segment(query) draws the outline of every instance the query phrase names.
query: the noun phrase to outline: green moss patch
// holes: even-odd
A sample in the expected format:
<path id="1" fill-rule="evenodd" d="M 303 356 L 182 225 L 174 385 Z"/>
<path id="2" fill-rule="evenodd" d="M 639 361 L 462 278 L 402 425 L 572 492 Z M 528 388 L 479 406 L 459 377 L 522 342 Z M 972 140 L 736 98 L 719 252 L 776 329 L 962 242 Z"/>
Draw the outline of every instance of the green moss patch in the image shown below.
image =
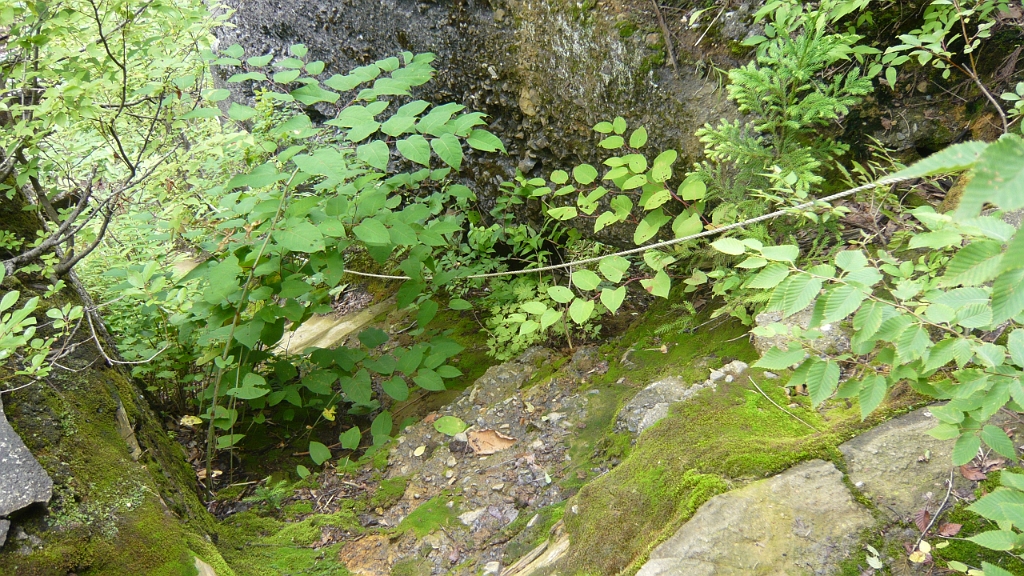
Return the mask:
<path id="1" fill-rule="evenodd" d="M 419 539 L 443 527 L 458 525 L 458 517 L 459 511 L 456 503 L 449 507 L 448 503 L 454 501 L 450 494 L 443 493 L 423 503 L 402 520 L 396 530 L 400 533 L 411 530 Z"/>

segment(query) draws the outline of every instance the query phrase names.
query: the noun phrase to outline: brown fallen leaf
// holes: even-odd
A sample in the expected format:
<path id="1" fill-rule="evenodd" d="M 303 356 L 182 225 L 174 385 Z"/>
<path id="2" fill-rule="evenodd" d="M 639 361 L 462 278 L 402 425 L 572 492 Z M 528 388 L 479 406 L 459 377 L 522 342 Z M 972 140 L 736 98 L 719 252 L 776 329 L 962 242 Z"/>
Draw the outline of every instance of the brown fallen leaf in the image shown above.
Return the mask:
<path id="1" fill-rule="evenodd" d="M 923 509 L 915 513 L 914 520 L 915 524 L 922 533 L 927 529 L 931 520 L 931 514 L 927 509 Z"/>
<path id="2" fill-rule="evenodd" d="M 987 479 L 987 475 L 978 468 L 965 465 L 960 466 L 960 473 L 965 479 L 973 481 L 981 481 Z"/>
<path id="3" fill-rule="evenodd" d="M 491 429 L 480 430 L 472 431 L 467 434 L 468 438 L 468 444 L 475 454 L 480 455 L 489 455 L 508 448 L 514 444 L 516 439 Z"/>
<path id="4" fill-rule="evenodd" d="M 957 535 L 961 529 L 963 525 L 954 523 L 944 523 L 939 527 L 938 534 L 944 537 L 952 537 Z"/>

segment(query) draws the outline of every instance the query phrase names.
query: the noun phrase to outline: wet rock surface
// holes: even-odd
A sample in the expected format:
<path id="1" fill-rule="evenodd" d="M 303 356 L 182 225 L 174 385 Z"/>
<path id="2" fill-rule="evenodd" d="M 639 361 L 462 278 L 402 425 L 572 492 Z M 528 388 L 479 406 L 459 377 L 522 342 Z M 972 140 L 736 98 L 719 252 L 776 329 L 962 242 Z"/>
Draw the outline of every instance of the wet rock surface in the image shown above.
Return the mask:
<path id="1" fill-rule="evenodd" d="M 52 495 L 53 483 L 50 477 L 34 457 L 8 421 L 3 411 L 2 399 L 0 399 L 0 546 L 6 539 L 6 535 L 11 523 L 1 518 L 35 503 L 47 503 Z"/>
<path id="2" fill-rule="evenodd" d="M 925 433 L 939 423 L 927 409 L 921 409 L 888 421 L 841 445 L 840 449 L 846 459 L 850 481 L 883 510 L 887 509 L 904 517 L 910 517 L 915 512 L 942 499 L 946 491 L 954 440 L 939 440 Z M 970 491 L 971 485 L 961 474 L 954 474 L 954 489 Z"/>
<path id="3" fill-rule="evenodd" d="M 686 575 L 690 576 L 784 574 L 827 574 L 836 561 L 843 559 L 857 540 L 858 532 L 872 525 L 875 520 L 867 510 L 855 502 L 842 481 L 842 475 L 832 463 L 814 460 L 794 467 L 782 474 L 712 498 L 674 536 L 653 550 L 649 561 L 637 572 L 638 576 Z"/>

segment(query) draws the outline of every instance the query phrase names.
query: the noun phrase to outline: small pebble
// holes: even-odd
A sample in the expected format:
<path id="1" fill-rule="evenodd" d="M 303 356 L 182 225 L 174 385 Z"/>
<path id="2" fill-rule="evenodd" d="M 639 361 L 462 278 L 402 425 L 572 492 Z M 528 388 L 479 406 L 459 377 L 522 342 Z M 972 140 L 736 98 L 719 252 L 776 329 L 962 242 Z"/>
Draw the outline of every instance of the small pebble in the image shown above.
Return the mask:
<path id="1" fill-rule="evenodd" d="M 777 379 L 778 375 L 772 372 L 767 371 L 763 373 L 763 374 L 766 379 Z"/>
<path id="2" fill-rule="evenodd" d="M 499 483 L 491 486 L 492 490 L 496 491 L 500 491 L 504 488 L 505 484 L 503 483 Z"/>

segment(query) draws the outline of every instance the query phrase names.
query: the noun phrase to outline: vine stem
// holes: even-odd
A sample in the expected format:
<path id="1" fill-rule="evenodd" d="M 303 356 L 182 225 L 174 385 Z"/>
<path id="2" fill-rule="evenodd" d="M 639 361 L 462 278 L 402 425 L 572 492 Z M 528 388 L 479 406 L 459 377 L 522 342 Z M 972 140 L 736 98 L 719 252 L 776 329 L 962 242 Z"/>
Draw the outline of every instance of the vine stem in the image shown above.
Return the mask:
<path id="1" fill-rule="evenodd" d="M 210 407 L 210 422 L 207 436 L 206 473 L 206 486 L 208 491 L 212 491 L 212 462 L 215 449 L 215 426 L 217 401 L 222 380 L 229 355 L 231 343 L 241 315 L 249 290 L 250 284 L 254 277 L 256 269 L 269 243 L 272 234 L 282 214 L 287 199 L 289 187 L 300 169 L 296 168 L 292 173 L 285 185 L 280 202 L 264 241 L 251 268 L 243 288 L 242 294 L 233 317 L 231 327 L 225 342 L 220 365 L 215 379 L 213 395 Z"/>

